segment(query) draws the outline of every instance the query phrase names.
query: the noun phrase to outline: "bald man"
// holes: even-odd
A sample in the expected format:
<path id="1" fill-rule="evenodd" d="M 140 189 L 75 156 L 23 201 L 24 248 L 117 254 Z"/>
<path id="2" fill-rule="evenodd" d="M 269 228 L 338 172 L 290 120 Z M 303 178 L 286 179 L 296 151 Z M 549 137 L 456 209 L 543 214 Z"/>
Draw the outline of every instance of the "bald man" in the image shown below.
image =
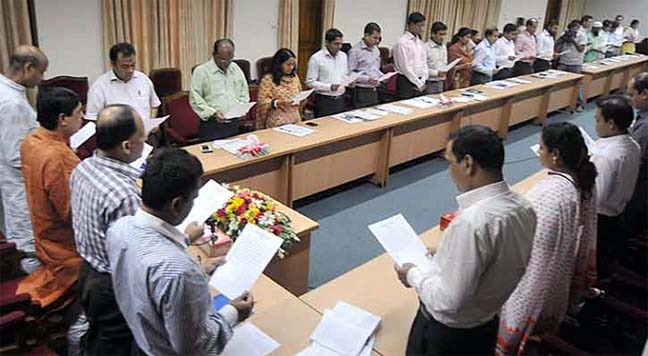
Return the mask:
<path id="1" fill-rule="evenodd" d="M 89 329 L 84 340 L 84 351 L 90 355 L 128 355 L 137 352 L 137 346 L 129 329 L 116 303 L 111 280 L 111 269 L 107 255 L 105 238 L 109 226 L 121 217 L 133 215 L 141 205 L 140 191 L 136 183 L 140 171 L 128 165 L 141 156 L 146 136 L 142 119 L 138 111 L 126 105 L 108 105 L 100 111 L 97 122 L 97 150 L 94 156 L 86 159 L 77 166 L 71 176 L 71 195 L 72 221 L 78 253 L 83 259 L 79 278 L 80 300 L 89 324 Z"/>
<path id="2" fill-rule="evenodd" d="M 30 214 L 26 198 L 23 175 L 21 169 L 20 148 L 24 137 L 39 126 L 36 120 L 36 113 L 27 100 L 26 89 L 35 87 L 40 83 L 48 66 L 48 60 L 44 53 L 36 47 L 30 46 L 18 46 L 10 58 L 10 63 L 8 72 L 0 76 L 0 192 L 4 212 L 5 234 L 9 241 L 14 242 L 19 250 L 23 251 L 26 257 L 21 261 L 22 268 L 28 273 L 34 272 L 40 265 L 35 253 L 34 235 L 32 229 Z"/>

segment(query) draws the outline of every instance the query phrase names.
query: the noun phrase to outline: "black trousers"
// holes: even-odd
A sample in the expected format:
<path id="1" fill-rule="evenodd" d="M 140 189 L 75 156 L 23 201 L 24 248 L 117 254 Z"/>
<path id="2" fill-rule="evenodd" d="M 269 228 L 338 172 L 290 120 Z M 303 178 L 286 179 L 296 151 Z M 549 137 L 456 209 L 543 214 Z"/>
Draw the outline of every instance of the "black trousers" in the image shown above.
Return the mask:
<path id="1" fill-rule="evenodd" d="M 610 265 L 622 258 L 625 249 L 627 245 L 627 232 L 623 214 L 614 217 L 598 214 L 597 231 L 597 269 L 599 276 L 604 278 L 609 276 L 611 272 Z"/>
<path id="2" fill-rule="evenodd" d="M 511 68 L 503 68 L 493 75 L 493 80 L 501 80 L 509 78 L 513 76 L 513 69 Z"/>
<path id="3" fill-rule="evenodd" d="M 536 73 L 548 70 L 552 68 L 552 63 L 549 61 L 542 59 L 537 58 L 539 59 L 536 59 L 533 65 L 533 69 L 534 73 Z"/>
<path id="4" fill-rule="evenodd" d="M 357 109 L 377 105 L 378 103 L 378 96 L 376 88 L 369 88 L 355 87 L 353 91 L 353 108 Z"/>
<path id="5" fill-rule="evenodd" d="M 84 261 L 80 271 L 79 285 L 81 294 L 80 301 L 89 323 L 89 328 L 82 342 L 85 355 L 142 355 L 126 322 L 119 309 L 115 298 L 110 274 L 97 272 L 94 268 Z"/>
<path id="6" fill-rule="evenodd" d="M 527 62 L 517 61 L 514 66 L 513 69 L 513 76 L 518 76 L 522 75 L 533 74 L 534 70 L 532 64 Z"/>
<path id="7" fill-rule="evenodd" d="M 470 81 L 470 85 L 477 85 L 484 84 L 488 83 L 492 81 L 492 77 L 483 73 L 473 71 L 471 77 Z"/>
<path id="8" fill-rule="evenodd" d="M 423 95 L 425 93 L 419 91 L 416 85 L 412 83 L 408 80 L 406 76 L 399 74 L 397 76 L 397 81 L 396 100 L 402 100 L 411 98 Z"/>
<path id="9" fill-rule="evenodd" d="M 415 355 L 494 355 L 498 326 L 498 317 L 482 325 L 472 328 L 467 329 L 451 328 L 435 320 L 432 317 L 428 318 L 421 309 L 424 306 L 421 306 L 416 316 L 411 329 L 406 350 L 406 354 L 410 356 Z"/>
<path id="10" fill-rule="evenodd" d="M 342 95 L 335 97 L 319 94 L 315 94 L 314 113 L 315 118 L 330 116 L 344 111 L 344 95 Z"/>
<path id="11" fill-rule="evenodd" d="M 225 123 L 221 123 L 213 119 L 206 121 L 200 120 L 199 131 L 199 137 L 201 141 L 211 141 L 231 137 L 239 134 L 240 132 L 239 124 L 238 120 L 233 120 L 229 122 Z"/>

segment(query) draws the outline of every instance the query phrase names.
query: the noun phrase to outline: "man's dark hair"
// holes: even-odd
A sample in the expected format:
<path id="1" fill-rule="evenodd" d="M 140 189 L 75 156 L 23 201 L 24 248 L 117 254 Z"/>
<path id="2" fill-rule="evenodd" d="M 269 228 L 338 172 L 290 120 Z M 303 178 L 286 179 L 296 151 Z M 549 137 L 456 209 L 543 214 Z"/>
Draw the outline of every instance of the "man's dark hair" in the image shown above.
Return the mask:
<path id="1" fill-rule="evenodd" d="M 225 45 L 229 45 L 233 48 L 235 48 L 234 42 L 231 39 L 227 38 L 221 38 L 223 39 L 219 39 L 214 42 L 213 51 L 214 54 L 217 53 L 220 48 L 221 47 Z"/>
<path id="2" fill-rule="evenodd" d="M 559 25 L 558 21 L 554 20 L 550 20 L 545 24 L 544 28 L 548 31 L 551 27 Z"/>
<path id="3" fill-rule="evenodd" d="M 624 131 L 631 125 L 634 119 L 634 110 L 630 101 L 627 97 L 620 95 L 608 95 L 598 98 L 596 102 L 597 107 L 600 108 L 601 114 L 605 121 L 613 120 L 617 128 Z"/>
<path id="4" fill-rule="evenodd" d="M 638 74 L 633 77 L 633 86 L 635 90 L 639 93 L 641 93 L 648 90 L 648 72 L 643 72 Z"/>
<path id="5" fill-rule="evenodd" d="M 612 23 L 612 21 L 608 19 L 607 19 L 602 22 L 604 23 L 602 23 L 604 28 L 607 27 L 611 27 Z"/>
<path id="6" fill-rule="evenodd" d="M 518 26 L 512 23 L 509 23 L 505 25 L 503 29 L 504 34 L 508 34 L 517 31 L 518 27 Z"/>
<path id="7" fill-rule="evenodd" d="M 201 163 L 196 157 L 184 150 L 179 148 L 170 147 L 158 149 L 149 160 L 142 176 L 142 201 L 147 207 L 157 210 L 161 210 L 175 198 L 180 197 L 188 198 L 195 190 L 199 189 L 199 179 L 203 173 L 203 169 Z"/>
<path id="8" fill-rule="evenodd" d="M 517 17 L 516 20 L 516 25 L 519 26 L 523 26 L 525 24 L 525 20 L 524 17 Z"/>
<path id="9" fill-rule="evenodd" d="M 115 44 L 111 47 L 109 53 L 109 57 L 111 62 L 116 62 L 118 59 L 120 54 L 124 57 L 135 55 L 136 53 L 135 49 L 132 44 L 124 42 Z"/>
<path id="10" fill-rule="evenodd" d="M 637 19 L 633 19 L 630 24 L 630 26 L 638 25 L 641 22 Z"/>
<path id="11" fill-rule="evenodd" d="M 501 171 L 504 161 L 504 148 L 501 139 L 491 128 L 480 125 L 470 125 L 461 128 L 450 134 L 449 138 L 452 142 L 452 152 L 458 161 L 462 161 L 466 155 L 470 155 L 481 168 L 488 171 Z"/>
<path id="12" fill-rule="evenodd" d="M 438 22 L 434 22 L 431 27 L 431 34 L 435 34 L 441 31 L 447 31 L 448 29 L 447 25 L 442 22 L 436 21 Z"/>
<path id="13" fill-rule="evenodd" d="M 135 134 L 137 130 L 135 119 L 135 110 L 128 105 L 120 104 L 113 104 L 105 107 L 99 115 L 100 120 L 97 121 L 96 133 L 97 143 L 97 147 L 102 150 L 110 150 L 119 146 L 123 141 L 127 140 Z M 110 116 L 105 117 L 101 113 L 106 110 L 111 110 Z"/>
<path id="14" fill-rule="evenodd" d="M 426 18 L 422 13 L 418 12 L 413 12 L 408 16 L 407 21 L 407 25 L 420 23 L 421 22 L 426 21 Z"/>
<path id="15" fill-rule="evenodd" d="M 580 21 L 581 24 L 583 24 L 589 20 L 593 20 L 593 17 L 589 15 L 586 15 L 582 16 L 582 17 Z"/>
<path id="16" fill-rule="evenodd" d="M 364 29 L 364 34 L 367 35 L 371 35 L 376 32 L 382 33 L 381 32 L 381 28 L 377 23 L 371 22 L 367 24 Z"/>
<path id="17" fill-rule="evenodd" d="M 580 27 L 580 21 L 578 20 L 573 20 L 568 24 L 567 28 L 570 29 L 576 29 Z"/>
<path id="18" fill-rule="evenodd" d="M 496 27 L 489 27 L 484 30 L 484 37 L 487 37 L 492 35 L 497 32 L 498 32 L 498 28 Z"/>
<path id="19" fill-rule="evenodd" d="M 79 106 L 80 102 L 78 95 L 74 92 L 66 88 L 60 87 L 45 87 L 43 88 L 39 88 L 37 99 L 37 109 L 38 113 L 37 120 L 46 130 L 55 130 L 58 126 L 58 120 L 60 113 L 70 117 L 74 110 Z"/>
<path id="20" fill-rule="evenodd" d="M 328 42 L 332 42 L 339 38 L 343 37 L 343 35 L 341 31 L 335 28 L 330 28 L 332 29 L 327 30 L 325 34 L 325 41 Z"/>

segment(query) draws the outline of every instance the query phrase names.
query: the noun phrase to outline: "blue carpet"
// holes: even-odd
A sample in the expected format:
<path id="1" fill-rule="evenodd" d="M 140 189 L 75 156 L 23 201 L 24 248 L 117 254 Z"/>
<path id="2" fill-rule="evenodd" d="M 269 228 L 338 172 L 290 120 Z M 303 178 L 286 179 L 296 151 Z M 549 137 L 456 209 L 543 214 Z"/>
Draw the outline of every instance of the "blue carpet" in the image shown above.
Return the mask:
<path id="1" fill-rule="evenodd" d="M 313 233 L 311 241 L 309 287 L 315 288 L 384 252 L 382 248 L 367 228 L 369 224 L 399 213 L 403 214 L 416 231 L 420 233 L 438 225 L 440 215 L 457 209 L 455 197 L 458 193 L 447 172 L 447 164 L 442 157 L 432 157 L 397 170 L 390 175 L 388 187 L 380 188 L 368 182 L 352 184 L 344 189 L 297 208 L 299 212 L 319 222 L 320 228 Z M 505 177 L 509 184 L 513 184 L 538 171 L 541 167 L 537 158 L 529 147 L 538 142 L 541 127 L 529 123 L 512 127 L 505 142 L 506 156 L 504 171 Z M 571 115 L 567 113 L 558 113 L 548 117 L 548 123 L 567 121 L 582 126 L 595 140 L 597 136 L 594 129 L 594 103 L 590 102 L 586 111 Z"/>

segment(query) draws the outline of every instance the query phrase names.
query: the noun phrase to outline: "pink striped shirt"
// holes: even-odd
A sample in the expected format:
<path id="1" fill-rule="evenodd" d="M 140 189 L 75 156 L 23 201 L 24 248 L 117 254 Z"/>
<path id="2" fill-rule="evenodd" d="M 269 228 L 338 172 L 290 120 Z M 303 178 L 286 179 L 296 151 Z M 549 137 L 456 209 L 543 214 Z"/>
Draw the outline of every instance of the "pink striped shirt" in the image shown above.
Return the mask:
<path id="1" fill-rule="evenodd" d="M 536 57 L 536 38 L 534 34 L 532 34 L 525 30 L 519 34 L 516 38 L 515 42 L 515 46 L 516 54 L 520 55 L 524 58 L 529 57 Z M 524 62 L 532 63 L 535 59 L 523 59 Z"/>

